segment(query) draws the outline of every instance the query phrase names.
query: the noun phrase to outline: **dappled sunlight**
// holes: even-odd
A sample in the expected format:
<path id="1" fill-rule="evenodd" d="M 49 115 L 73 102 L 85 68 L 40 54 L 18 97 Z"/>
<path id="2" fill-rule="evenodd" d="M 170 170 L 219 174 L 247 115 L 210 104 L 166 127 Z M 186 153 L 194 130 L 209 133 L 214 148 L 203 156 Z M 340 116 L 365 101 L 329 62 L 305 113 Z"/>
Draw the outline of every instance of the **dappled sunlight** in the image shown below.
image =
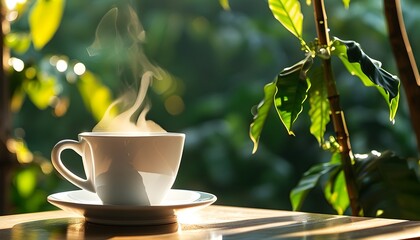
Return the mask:
<path id="1" fill-rule="evenodd" d="M 19 72 L 23 71 L 24 67 L 25 69 L 25 65 L 24 63 L 21 59 L 13 57 L 11 57 L 8 62 L 9 62 L 9 65 L 12 66 L 15 71 Z"/>
<path id="2" fill-rule="evenodd" d="M 65 72 L 67 70 L 68 66 L 68 65 L 67 61 L 66 61 L 62 59 L 61 59 L 57 61 L 56 66 L 57 71 L 61 72 Z"/>
<path id="3" fill-rule="evenodd" d="M 10 25 L 10 31 L 5 34 L 5 43 L 11 57 L 5 62 L 9 70 L 12 118 L 11 127 L 25 129 L 25 137 L 14 136 L 6 146 L 9 151 L 17 154 L 18 169 L 35 165 L 33 174 L 25 173 L 19 178 L 22 189 L 24 181 L 35 181 L 41 193 L 34 191 L 34 204 L 17 191 L 13 198 L 16 211 L 47 210 L 46 193 L 69 190 L 70 186 L 58 180 L 48 160 L 53 145 L 59 139 L 75 136 L 78 132 L 89 131 L 100 121 L 113 101 L 130 89 L 137 94 L 140 74 L 130 79 L 116 75 L 131 76 L 130 68 L 137 67 L 141 70 L 153 70 L 157 77 L 150 80 L 146 101 L 151 103 L 147 116 L 168 131 L 186 132 L 186 145 L 175 187 L 185 189 L 204 190 L 219 196 L 218 204 L 224 204 L 292 210 L 289 192 L 299 181 L 300 176 L 314 164 L 329 162 L 329 152 L 319 151 L 317 139 L 311 136 L 306 126 L 312 120 L 304 112 L 292 128 L 297 137 L 288 136 L 274 110 L 266 120 L 265 131 L 259 143 L 258 153 L 252 154 L 252 142 L 249 137 L 249 127 L 253 117 L 250 109 L 264 97 L 264 86 L 275 78 L 280 69 L 304 57 L 299 42 L 277 22 L 265 1 L 242 2 L 230 0 L 230 11 L 224 11 L 218 1 L 159 1 L 146 0 L 133 3 L 142 28 L 132 31 L 142 54 L 135 54 L 134 47 L 115 58 L 109 53 L 117 50 L 110 41 L 102 41 L 102 49 L 89 48 L 95 37 L 95 31 L 104 13 L 123 2 L 117 0 L 114 4 L 101 0 L 41 1 L 5 0 L 6 18 Z M 377 155 L 370 149 L 392 149 L 404 156 L 411 156 L 417 153 L 405 100 L 402 96 L 395 124 L 389 122 L 389 113 L 374 88 L 366 90 L 361 82 L 353 81 L 358 75 L 354 68 L 348 75 L 344 68 L 336 68 L 337 84 L 351 137 L 352 151 Z M 395 73 L 393 58 L 386 38 L 382 7 L 369 2 L 352 2 L 348 9 L 343 8 L 342 1 L 327 1 L 331 34 L 356 39 L 370 55 L 382 60 L 383 65 Z M 407 30 L 416 39 L 420 7 L 415 0 L 404 1 L 407 20 Z M 335 210 L 317 193 L 311 192 L 301 211 L 331 212 Z M 305 17 L 302 30 L 302 37 L 314 36 L 312 8 L 300 1 Z M 66 2 L 54 6 L 34 20 L 29 17 L 36 3 Z M 284 104 L 294 100 L 287 95 L 274 100 L 273 104 Z M 127 56 L 131 54 L 148 62 L 143 66 Z M 267 228 L 279 229 L 283 223 L 266 223 Z M 123 110 L 114 108 L 107 113 L 113 118 Z M 123 41 L 119 47 L 126 48 L 130 46 L 130 41 Z M 322 145 L 329 149 L 335 148 L 328 140 Z M 194 216 L 187 217 L 186 222 L 191 223 L 197 220 Z M 413 42 L 413 52 L 420 47 L 419 42 Z M 115 31 L 106 27 L 104 32 L 116 35 Z M 38 26 L 38 31 L 32 32 L 30 25 Z M 63 6 L 63 16 L 48 13 L 58 13 Z M 363 154 L 355 154 L 356 158 L 368 158 Z M 318 88 L 313 94 L 323 95 Z M 53 32 L 55 24 L 59 24 L 58 30 Z M 334 134 L 332 129 L 327 128 L 328 134 Z M 45 162 L 39 160 L 39 156 L 45 157 Z M 308 110 L 311 106 L 305 105 L 304 110 Z M 120 21 L 119 26 L 128 27 Z M 134 113 L 132 121 L 139 115 Z M 250 225 L 248 231 L 255 231 Z M 334 45 L 332 51 L 339 50 Z M 115 62 L 121 60 L 119 67 Z M 42 33 L 49 29 L 49 34 Z"/>
<path id="4" fill-rule="evenodd" d="M 30 163 L 33 161 L 33 156 L 32 152 L 30 152 L 25 142 L 21 139 L 14 139 L 10 138 L 12 139 L 8 139 L 6 144 L 7 144 L 8 149 L 11 153 L 15 153 L 17 157 L 17 159 L 21 164 Z"/>
<path id="5" fill-rule="evenodd" d="M 27 0 L 5 0 L 4 2 L 7 9 L 8 10 L 6 14 L 6 20 L 11 22 L 16 20 L 19 16 L 19 11 L 21 11 L 23 7 L 24 9 L 26 2 L 27 4 Z"/>
<path id="6" fill-rule="evenodd" d="M 75 64 L 73 68 L 74 73 L 77 75 L 79 75 L 79 76 L 84 74 L 86 70 L 86 68 L 84 64 L 80 62 L 79 62 Z"/>
<path id="7" fill-rule="evenodd" d="M 361 159 L 365 159 L 369 157 L 369 154 L 354 154 L 355 157 Z M 371 153 L 373 155 L 379 157 L 381 156 L 381 153 L 375 150 L 372 150 Z"/>
<path id="8" fill-rule="evenodd" d="M 24 0 L 5 0 L 6 7 L 10 10 L 11 10 L 15 9 L 18 5 L 20 5 L 24 4 L 28 1 Z"/>
<path id="9" fill-rule="evenodd" d="M 177 115 L 181 114 L 184 110 L 185 109 L 185 105 L 182 99 L 179 95 L 172 95 L 166 99 L 164 104 L 167 111 L 172 115 Z"/>

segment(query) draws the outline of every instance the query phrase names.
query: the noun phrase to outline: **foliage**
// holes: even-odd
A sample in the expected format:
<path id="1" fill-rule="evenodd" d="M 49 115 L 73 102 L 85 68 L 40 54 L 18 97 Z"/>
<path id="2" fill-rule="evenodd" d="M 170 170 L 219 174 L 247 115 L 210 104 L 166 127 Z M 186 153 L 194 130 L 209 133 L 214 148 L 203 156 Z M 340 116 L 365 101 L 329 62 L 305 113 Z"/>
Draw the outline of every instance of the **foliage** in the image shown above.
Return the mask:
<path id="1" fill-rule="evenodd" d="M 332 43 L 333 50 L 332 53 L 339 56 L 345 66 L 350 73 L 357 76 L 362 81 L 365 86 L 372 87 L 370 86 L 376 87 L 388 103 L 390 114 L 390 121 L 394 120 L 397 111 L 399 100 L 399 87 L 400 83 L 397 77 L 387 72 L 381 68 L 382 63 L 376 60 L 372 59 L 364 53 L 359 44 L 353 41 L 344 41 L 337 38 Z"/>
<path id="2" fill-rule="evenodd" d="M 52 109 L 55 117 L 61 117 L 65 115 L 69 107 L 71 98 L 68 89 L 77 84 L 81 96 L 84 100 L 86 108 L 90 111 L 94 118 L 99 120 L 112 100 L 112 93 L 93 73 L 85 69 L 84 64 L 77 60 L 71 59 L 64 55 L 60 54 L 40 56 L 36 53 L 41 51 L 53 38 L 58 29 L 63 16 L 65 4 L 65 0 L 37 0 L 31 6 L 31 0 L 8 9 L 8 14 L 13 13 L 17 14 L 16 18 L 12 20 L 11 25 L 12 31 L 5 36 L 5 44 L 11 49 L 11 57 L 9 61 L 12 68 L 9 75 L 11 82 L 11 110 L 16 113 L 21 110 L 27 97 L 35 107 L 41 110 Z M 9 149 L 16 153 L 18 162 L 23 167 L 15 173 L 13 188 L 13 198 L 21 200 L 16 201 L 18 209 L 15 211 L 33 211 L 45 207 L 46 191 L 55 185 L 50 184 L 42 187 L 43 182 L 53 182 L 53 177 L 49 176 L 53 171 L 50 161 L 38 153 L 34 152 L 27 146 L 24 134 L 25 130 L 18 128 L 14 138 L 9 140 Z M 29 32 L 13 27 L 26 19 L 29 27 Z"/>
<path id="3" fill-rule="evenodd" d="M 250 136 L 254 143 L 254 148 L 253 153 L 257 150 L 259 137 L 270 107 L 275 106 L 278 114 L 285 127 L 290 135 L 295 135 L 291 129 L 293 124 L 303 109 L 302 105 L 306 98 L 310 83 L 306 79 L 306 72 L 308 68 L 308 65 L 311 65 L 312 58 L 308 58 L 300 62 L 289 68 L 283 70 L 273 82 L 268 84 L 264 88 L 265 94 L 265 99 L 261 102 L 257 108 L 257 112 L 254 117 L 254 121 L 251 125 L 250 130 Z"/>
<path id="4" fill-rule="evenodd" d="M 308 112 L 311 120 L 310 132 L 316 139 L 320 145 L 324 144 L 324 135 L 327 129 L 327 126 L 330 120 L 330 113 L 328 97 L 327 89 L 323 81 L 323 72 L 321 68 L 318 68 L 313 70 L 310 77 L 312 86 L 309 90 L 309 102 L 310 108 Z"/>
<path id="5" fill-rule="evenodd" d="M 420 211 L 418 207 L 418 196 L 420 196 L 420 189 L 419 184 L 420 178 L 418 160 L 414 158 L 402 158 L 397 156 L 394 152 L 389 151 L 381 152 L 373 151 L 367 154 L 360 154 L 356 155 L 355 169 L 356 177 L 360 190 L 360 202 L 363 207 L 365 216 L 378 216 L 388 218 L 395 218 L 417 220 L 420 215 Z"/>
<path id="6" fill-rule="evenodd" d="M 333 160 L 337 159 L 338 155 L 336 154 L 332 161 L 327 163 L 321 163 L 316 165 L 312 167 L 306 172 L 304 174 L 297 186 L 291 191 L 290 196 L 291 201 L 293 209 L 300 209 L 303 203 L 302 199 L 305 199 L 310 190 L 312 190 L 321 181 L 321 177 L 325 175 L 331 174 L 333 172 L 337 172 L 337 169 L 341 169 L 341 163 Z M 325 190 L 329 195 L 332 195 L 331 183 L 325 187 Z M 342 194 L 337 196 L 342 197 Z M 327 199 L 331 199 L 331 196 L 330 197 Z M 347 201 L 347 203 L 346 209 L 348 205 Z"/>
<path id="7" fill-rule="evenodd" d="M 330 162 L 317 164 L 309 169 L 303 176 L 299 183 L 291 192 L 290 196 L 293 208 L 299 211 L 309 191 L 321 183 L 321 178 L 326 176 L 327 182 L 323 184 L 325 198 L 339 214 L 343 214 L 349 205 L 349 198 L 346 191 L 346 186 L 339 155 L 339 147 L 329 147 L 335 140 L 325 142 L 325 136 L 329 119 L 329 114 L 333 109 L 328 109 L 328 95 L 326 89 L 330 87 L 327 82 L 322 79 L 322 70 L 313 67 L 312 59 L 329 59 L 334 56 L 338 56 L 350 74 L 358 77 L 365 86 L 373 86 L 378 90 L 388 103 L 390 120 L 394 121 L 399 101 L 399 79 L 395 76 L 382 69 L 380 62 L 367 56 L 358 43 L 335 38 L 326 46 L 320 45 L 317 39 L 307 46 L 302 36 L 302 29 L 303 15 L 301 11 L 299 1 L 270 0 L 268 4 L 275 18 L 291 33 L 299 40 L 306 55 L 305 59 L 289 68 L 285 68 L 272 83 L 267 84 L 264 89 L 265 96 L 258 106 L 254 117 L 254 121 L 250 127 L 250 136 L 254 143 L 253 153 L 257 150 L 262 128 L 269 112 L 268 108 L 274 105 L 281 121 L 289 134 L 293 134 L 292 127 L 302 110 L 308 95 L 310 100 L 310 108 L 309 113 L 311 122 L 310 131 L 318 141 L 320 145 L 334 153 Z M 370 195 L 374 192 L 368 183 L 365 191 L 360 193 L 364 203 L 365 214 L 372 216 L 372 210 L 380 206 L 384 208 L 389 208 L 389 203 L 382 205 L 380 199 L 389 199 Z M 394 215 L 400 217 L 409 217 L 401 207 Z M 407 197 L 415 199 L 419 196 L 417 192 L 407 192 Z M 417 189 L 419 185 L 418 179 L 414 178 L 410 183 Z M 392 176 L 386 175 L 379 181 L 391 181 Z M 363 172 L 365 178 L 370 179 L 371 172 Z M 401 168 L 407 171 L 407 167 Z M 348 2 L 344 4 L 348 7 Z"/>
<path id="8" fill-rule="evenodd" d="M 300 10 L 300 5 L 299 1 L 295 0 L 290 1 L 286 0 L 269 0 L 268 4 L 275 18 L 290 32 L 294 35 L 300 40 L 303 41 L 302 35 L 303 15 Z"/>
<path id="9" fill-rule="evenodd" d="M 389 104 L 390 112 L 390 120 L 393 121 L 397 109 L 399 97 L 399 81 L 397 77 L 390 74 L 381 68 L 381 63 L 367 56 L 361 49 L 358 44 L 352 41 L 342 41 L 337 39 L 332 42 L 332 47 L 319 46 L 316 41 L 312 47 L 305 45 L 303 49 L 310 49 L 310 51 L 305 59 L 312 59 L 312 55 L 321 58 L 330 57 L 330 52 L 334 55 L 339 55 L 345 65 L 350 73 L 357 76 L 368 86 L 376 86 L 379 92 L 384 95 Z M 300 109 L 303 108 L 303 104 L 306 97 L 306 92 L 303 98 L 298 96 L 303 93 L 296 91 L 288 91 L 286 87 L 284 91 L 290 94 L 287 98 L 291 103 L 287 102 L 277 101 L 276 109 L 283 108 L 283 113 L 278 115 L 289 133 L 290 135 L 292 126 L 301 110 L 296 112 L 296 106 Z M 301 40 L 300 34 L 297 30 L 302 23 L 298 20 L 293 22 L 288 19 L 301 19 L 293 15 L 302 15 L 300 9 L 292 8 L 288 8 L 283 4 L 277 4 L 283 2 L 278 0 L 274 0 L 269 2 L 271 8 L 275 17 L 294 35 Z M 297 70 L 288 82 L 295 81 L 295 82 L 306 81 L 312 81 L 306 76 L 306 72 L 310 71 L 312 64 L 308 64 L 304 67 L 307 60 L 302 60 L 302 62 L 290 68 Z M 320 129 L 324 129 L 327 121 L 319 119 L 320 118 L 325 119 L 326 113 L 317 115 L 319 118 L 312 118 L 312 123 L 321 122 Z M 251 127 L 252 139 L 258 139 L 263 127 L 263 122 L 258 129 Z M 327 96 L 315 95 L 311 98 L 319 98 L 318 102 L 325 102 Z M 253 120 L 257 122 L 259 117 L 264 118 L 267 117 L 257 112 L 257 117 Z M 271 91 L 282 91 L 278 86 Z M 278 10 L 289 11 L 287 15 Z M 297 117 L 291 120 L 289 115 Z M 287 105 L 295 106 L 294 108 L 287 107 Z M 281 72 L 279 78 L 285 75 Z M 322 139 L 317 134 L 316 139 Z M 290 16 L 287 18 L 283 18 L 284 15 Z M 264 106 L 264 101 L 259 106 Z M 289 71 L 288 67 L 283 71 Z M 259 143 L 254 140 L 256 146 Z M 284 1 L 289 3 L 294 1 Z M 346 45 L 343 50 L 342 45 Z M 275 4 L 273 8 L 271 4 Z"/>
<path id="10" fill-rule="evenodd" d="M 30 11 L 29 17 L 29 21 L 30 31 L 34 48 L 38 50 L 43 48 L 50 40 L 54 35 L 58 28 L 61 20 L 64 8 L 65 0 L 51 0 L 47 1 L 45 0 L 35 1 L 35 3 Z"/>

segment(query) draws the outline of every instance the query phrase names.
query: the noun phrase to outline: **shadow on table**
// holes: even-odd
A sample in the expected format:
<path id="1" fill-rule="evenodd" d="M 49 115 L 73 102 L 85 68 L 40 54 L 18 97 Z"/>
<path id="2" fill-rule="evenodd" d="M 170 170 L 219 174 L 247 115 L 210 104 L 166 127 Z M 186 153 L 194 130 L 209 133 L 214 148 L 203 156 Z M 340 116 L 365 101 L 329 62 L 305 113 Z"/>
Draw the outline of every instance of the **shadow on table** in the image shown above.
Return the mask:
<path id="1" fill-rule="evenodd" d="M 301 214 L 290 216 L 277 216 L 262 218 L 252 218 L 244 220 L 238 220 L 215 223 L 210 222 L 201 224 L 188 223 L 147 226 L 124 226 L 104 225 L 89 223 L 82 218 L 64 218 L 34 221 L 18 224 L 9 229 L 0 229 L 0 239 L 107 239 L 115 237 L 130 237 L 148 236 L 153 239 L 160 239 L 163 234 L 167 234 L 165 239 L 271 239 L 354 239 L 383 236 L 390 234 L 398 233 L 399 229 L 413 232 L 420 227 L 419 222 L 402 221 L 391 224 L 385 224 L 377 219 L 361 218 L 353 218 L 345 216 L 334 216 L 318 214 Z M 395 237 L 407 239 L 414 236 L 406 235 Z M 388 239 L 393 237 L 389 235 Z"/>
<path id="2" fill-rule="evenodd" d="M 82 218 L 62 218 L 58 219 L 54 219 L 34 221 L 18 224 L 9 229 L 0 231 L 9 231 L 9 235 L 11 239 L 85 239 L 83 238 L 92 239 L 106 239 L 118 236 L 120 237 L 139 236 L 163 234 L 173 233 L 178 231 L 178 223 L 149 226 L 126 226 L 104 225 L 96 224 L 87 222 Z M 0 234 L 0 236 L 4 236 L 4 234 Z"/>
<path id="3" fill-rule="evenodd" d="M 399 230 L 405 230 L 416 229 L 420 227 L 419 222 L 413 222 L 405 221 L 382 225 L 375 225 L 370 222 L 376 220 L 369 218 L 353 218 L 346 216 L 334 216 L 319 214 L 301 215 L 279 217 L 271 217 L 212 224 L 182 224 L 182 230 L 208 229 L 212 229 L 212 231 L 220 233 L 224 240 L 229 239 L 323 239 L 357 239 L 373 237 L 389 234 L 398 234 Z M 404 239 L 418 239 L 409 234 L 400 237 Z M 394 239 L 391 235 L 386 239 Z M 359 227 L 350 226 L 355 224 Z"/>

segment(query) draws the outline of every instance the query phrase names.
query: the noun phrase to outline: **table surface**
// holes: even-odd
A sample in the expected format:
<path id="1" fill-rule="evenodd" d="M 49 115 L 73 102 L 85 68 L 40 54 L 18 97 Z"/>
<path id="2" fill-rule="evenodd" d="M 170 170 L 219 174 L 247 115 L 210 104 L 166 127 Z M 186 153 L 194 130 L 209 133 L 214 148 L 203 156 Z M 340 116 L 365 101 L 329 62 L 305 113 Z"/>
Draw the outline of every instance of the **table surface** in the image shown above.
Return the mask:
<path id="1" fill-rule="evenodd" d="M 348 239 L 420 239 L 420 221 L 411 221 L 376 218 L 364 218 L 274 210 L 221 206 L 214 205 L 192 212 L 186 212 L 178 215 L 178 223 L 156 226 L 117 226 L 94 224 L 87 222 L 77 215 L 62 210 L 45 212 L 0 216 L 0 239 L 218 239 Z"/>

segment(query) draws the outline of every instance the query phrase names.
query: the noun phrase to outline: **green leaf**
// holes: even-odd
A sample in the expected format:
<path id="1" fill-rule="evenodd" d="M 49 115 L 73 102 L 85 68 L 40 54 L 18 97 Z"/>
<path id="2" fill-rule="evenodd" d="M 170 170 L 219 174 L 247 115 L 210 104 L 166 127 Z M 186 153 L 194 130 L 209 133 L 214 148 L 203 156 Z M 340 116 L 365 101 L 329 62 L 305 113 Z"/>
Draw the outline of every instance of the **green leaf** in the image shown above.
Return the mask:
<path id="1" fill-rule="evenodd" d="M 112 94 L 109 88 L 102 84 L 96 77 L 93 73 L 87 71 L 82 75 L 80 77 L 80 81 L 78 81 L 78 88 L 86 107 L 98 121 L 102 118 L 107 109 L 110 105 L 112 101 Z"/>
<path id="2" fill-rule="evenodd" d="M 35 106 L 42 110 L 47 108 L 50 104 L 52 99 L 57 95 L 59 91 L 59 87 L 57 84 L 56 78 L 53 75 L 45 74 L 38 74 L 37 79 L 28 80 L 24 82 L 23 88 Z"/>
<path id="3" fill-rule="evenodd" d="M 254 144 L 253 153 L 257 152 L 260 135 L 271 107 L 273 106 L 274 102 L 274 96 L 277 92 L 277 88 L 275 82 L 272 82 L 264 86 L 264 99 L 261 101 L 257 107 L 257 111 L 254 117 L 253 121 L 250 126 L 250 137 Z"/>
<path id="4" fill-rule="evenodd" d="M 324 141 L 324 135 L 326 131 L 326 127 L 330 120 L 330 110 L 327 90 L 324 81 L 322 68 L 318 68 L 314 70 L 310 76 L 311 82 L 311 87 L 309 90 L 309 101 L 310 107 L 309 114 L 311 122 L 310 131 L 313 136 L 317 139 L 320 145 L 322 145 Z"/>
<path id="5" fill-rule="evenodd" d="M 28 168 L 21 170 L 16 176 L 16 187 L 18 192 L 20 196 L 25 197 L 27 197 L 33 193 L 36 187 L 36 172 L 34 168 Z"/>
<path id="6" fill-rule="evenodd" d="M 275 104 L 278 115 L 285 126 L 289 134 L 293 134 L 291 128 L 294 122 L 303 109 L 303 102 L 305 101 L 310 84 L 305 75 L 312 65 L 313 61 L 312 57 L 309 54 L 305 59 L 289 68 L 284 69 L 275 80 L 264 87 L 264 99 L 259 104 L 255 115 L 253 121 L 250 126 L 250 137 L 254 144 L 253 153 L 255 153 L 258 148 L 259 139 L 270 109 L 274 103 Z"/>
<path id="7" fill-rule="evenodd" d="M 337 214 L 342 215 L 349 206 L 349 204 L 350 204 L 345 180 L 344 173 L 343 171 L 339 171 L 327 184 L 324 189 L 324 195 L 326 199 L 337 212 Z"/>
<path id="8" fill-rule="evenodd" d="M 222 6 L 224 10 L 230 10 L 229 0 L 219 0 L 220 5 Z"/>
<path id="9" fill-rule="evenodd" d="M 297 211 L 300 210 L 307 195 L 320 181 L 321 177 L 329 173 L 337 168 L 342 165 L 339 163 L 333 163 L 329 162 L 327 163 L 323 163 L 315 165 L 305 172 L 303 176 L 300 180 L 297 186 L 291 191 L 290 195 L 290 199 L 292 204 L 293 210 Z"/>
<path id="10" fill-rule="evenodd" d="M 368 154 L 355 154 L 355 170 L 356 180 L 359 190 L 359 200 L 364 212 L 365 216 L 374 217 L 397 218 L 411 220 L 420 220 L 420 209 L 418 205 L 420 197 L 420 166 L 418 159 L 410 158 L 402 158 L 390 151 L 381 152 L 373 151 Z"/>
<path id="11" fill-rule="evenodd" d="M 65 0 L 37 0 L 33 6 L 30 11 L 29 20 L 29 25 L 33 43 L 35 49 L 41 49 L 51 40 L 58 28 L 60 24 L 64 10 Z"/>
<path id="12" fill-rule="evenodd" d="M 31 39 L 30 35 L 27 33 L 7 33 L 9 34 L 5 35 L 5 42 L 8 47 L 12 49 L 17 53 L 22 54 L 26 52 L 29 48 L 30 47 Z"/>
<path id="13" fill-rule="evenodd" d="M 359 77 L 365 86 L 372 86 L 376 87 L 386 100 L 388 104 L 390 112 L 390 120 L 393 121 L 395 117 L 399 101 L 399 90 L 400 82 L 397 76 L 390 74 L 381 68 L 381 62 L 378 61 L 371 58 L 364 53 L 359 44 L 353 41 L 345 41 L 335 38 L 333 42 L 333 54 L 337 55 L 341 60 L 349 72 L 350 73 Z"/>
<path id="14" fill-rule="evenodd" d="M 337 212 L 338 214 L 342 215 L 349 205 L 350 204 L 346 184 L 344 174 L 342 170 L 341 164 L 341 158 L 339 153 L 334 153 L 331 159 L 331 164 L 340 164 L 330 173 L 330 177 L 324 187 L 324 194 L 325 198 Z"/>
<path id="15" fill-rule="evenodd" d="M 302 41 L 302 35 L 303 15 L 301 11 L 301 7 L 298 0 L 269 0 L 268 2 L 270 10 L 271 10 L 274 16 L 283 26 L 300 40 Z"/>
<path id="16" fill-rule="evenodd" d="M 294 135 L 293 131 L 291 130 L 294 123 L 303 109 L 303 103 L 305 102 L 310 85 L 309 79 L 305 76 L 307 72 L 312 65 L 313 59 L 309 55 L 307 58 L 299 62 L 291 67 L 284 69 L 278 76 L 276 82 L 277 91 L 275 95 L 274 103 L 279 117 L 283 124 L 286 128 L 289 135 Z"/>
<path id="17" fill-rule="evenodd" d="M 348 9 L 350 4 L 350 0 L 342 0 L 343 4 L 346 9 Z"/>

